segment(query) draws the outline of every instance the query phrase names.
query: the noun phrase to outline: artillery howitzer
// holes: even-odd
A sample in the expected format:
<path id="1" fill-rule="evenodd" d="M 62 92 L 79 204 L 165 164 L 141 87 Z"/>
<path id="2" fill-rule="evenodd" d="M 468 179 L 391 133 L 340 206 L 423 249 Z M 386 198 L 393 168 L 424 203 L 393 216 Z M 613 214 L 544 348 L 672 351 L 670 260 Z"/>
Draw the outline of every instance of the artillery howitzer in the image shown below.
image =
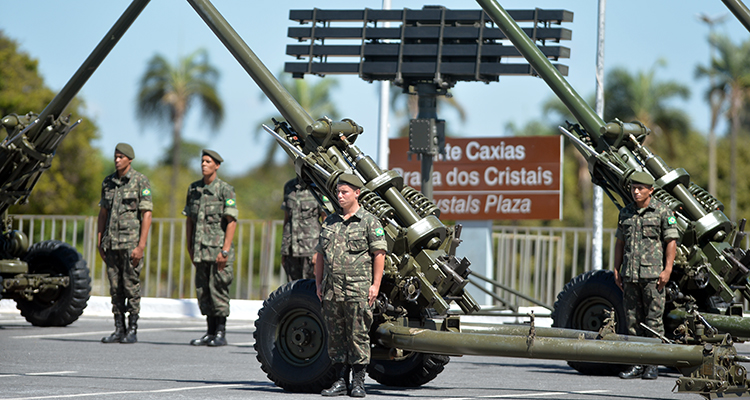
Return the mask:
<path id="1" fill-rule="evenodd" d="M 750 319 L 743 317 L 743 306 L 734 299 L 737 291 L 746 300 L 750 300 L 750 252 L 740 247 L 744 234 L 745 220 L 740 220 L 738 228 L 723 213 L 724 206 L 708 192 L 691 181 L 689 174 L 682 168 L 671 169 L 661 158 L 642 145 L 650 130 L 638 121 L 626 123 L 618 120 L 606 123 L 590 108 L 547 61 L 530 41 L 524 39 L 522 32 L 513 32 L 511 21 L 505 19 L 492 0 L 478 1 L 579 122 L 560 129 L 587 160 L 593 182 L 601 187 L 619 209 L 633 202 L 629 187 L 629 176 L 638 171 L 646 171 L 655 178 L 655 190 L 653 196 L 674 211 L 680 236 L 671 280 L 666 288 L 667 300 L 664 323 L 668 338 L 681 343 L 703 343 L 715 341 L 727 333 L 736 340 L 750 338 Z M 624 321 L 625 314 L 621 290 L 616 286 L 613 271 L 592 271 L 573 278 L 558 295 L 552 315 L 554 327 L 593 330 L 598 330 L 604 326 L 607 315 L 604 310 L 615 310 L 615 321 Z M 621 366 L 608 367 L 570 361 L 571 366 L 583 373 L 604 374 L 616 372 Z M 723 0 L 750 30 L 750 14 L 739 0 Z M 616 330 L 621 333 L 627 332 L 623 323 Z"/>
<path id="2" fill-rule="evenodd" d="M 452 355 L 488 355 L 595 362 L 668 365 L 677 368 L 686 376 L 678 381 L 679 391 L 709 394 L 745 393 L 747 385 L 745 368 L 737 363 L 750 360 L 737 354 L 732 344 L 732 336 L 708 335 L 705 320 L 693 309 L 684 324 L 686 345 L 664 344 L 658 339 L 622 336 L 615 333 L 614 317 L 596 333 L 566 329 L 534 327 L 532 316 L 531 326 L 489 326 L 462 323 L 459 316 L 448 314 L 450 304 L 454 302 L 467 314 L 479 310 L 478 304 L 464 290 L 469 273 L 469 261 L 455 257 L 455 249 L 460 243 L 460 227 L 447 227 L 438 219 L 439 211 L 431 201 L 404 183 L 395 172 L 382 170 L 353 143 L 364 130 L 352 120 L 333 121 L 325 117 L 315 120 L 287 92 L 208 0 L 187 0 L 256 82 L 286 120 L 274 122 L 274 127 L 265 127 L 294 161 L 296 173 L 320 201 L 325 196 L 334 200 L 337 177 L 345 171 L 354 171 L 366 183 L 359 200 L 362 206 L 381 220 L 385 229 L 389 249 L 371 336 L 373 360 L 367 371 L 374 380 L 389 386 L 419 386 L 436 377 Z M 317 392 L 334 382 L 333 369 L 326 352 L 326 336 L 314 282 L 310 280 L 299 280 L 282 286 L 269 296 L 259 314 L 254 335 L 258 361 L 270 379 L 285 390 L 297 392 Z M 536 48 L 500 6 L 492 0 L 480 1 L 489 15 L 514 42 L 526 41 L 528 48 Z M 731 223 L 712 210 L 702 214 L 710 216 L 700 222 L 695 230 L 703 241 L 707 235 L 713 239 L 729 234 Z M 543 76 L 552 65 L 539 53 L 533 66 Z M 574 129 L 581 133 L 584 128 L 606 126 L 591 115 L 577 113 L 593 123 Z M 627 194 L 625 176 L 614 187 L 621 196 Z M 610 128 L 624 140 L 616 129 L 626 132 L 634 127 L 626 124 L 616 124 Z M 630 171 L 637 169 L 636 155 L 631 151 Z M 334 212 L 338 204 L 319 202 Z M 605 146 L 606 142 L 601 140 L 591 146 Z M 677 183 L 682 184 L 683 176 L 678 174 Z M 655 164 L 666 168 L 658 159 Z"/>
<path id="3" fill-rule="evenodd" d="M 39 326 L 64 326 L 76 321 L 86 307 L 91 289 L 89 271 L 80 253 L 69 244 L 54 240 L 42 241 L 29 246 L 29 239 L 24 232 L 12 229 L 12 222 L 8 214 L 9 206 L 27 203 L 32 190 L 44 171 L 49 168 L 56 151 L 62 141 L 81 121 L 70 122 L 70 116 L 63 116 L 64 110 L 149 1 L 134 1 L 63 88 L 39 115 L 31 112 L 24 115 L 11 114 L 2 118 L 1 123 L 7 134 L 0 144 L 0 241 L 0 298 L 13 298 L 22 314 L 30 323 Z"/>

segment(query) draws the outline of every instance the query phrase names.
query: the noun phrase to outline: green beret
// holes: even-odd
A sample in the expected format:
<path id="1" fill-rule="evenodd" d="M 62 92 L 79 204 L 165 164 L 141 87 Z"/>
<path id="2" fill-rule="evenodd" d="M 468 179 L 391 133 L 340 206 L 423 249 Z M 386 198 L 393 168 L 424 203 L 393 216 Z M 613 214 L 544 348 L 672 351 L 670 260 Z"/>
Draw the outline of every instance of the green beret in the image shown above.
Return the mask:
<path id="1" fill-rule="evenodd" d="M 358 189 L 362 187 L 364 185 L 362 181 L 355 175 L 350 173 L 345 173 L 341 175 L 340 176 L 338 180 L 338 184 L 347 184 L 353 187 Z"/>
<path id="2" fill-rule="evenodd" d="M 119 152 L 127 157 L 132 160 L 134 159 L 135 155 L 134 151 L 131 145 L 130 145 L 126 143 L 119 143 L 116 145 L 115 152 Z"/>
<path id="3" fill-rule="evenodd" d="M 630 178 L 631 182 L 631 184 L 637 183 L 638 184 L 643 184 L 651 186 L 653 186 L 655 182 L 652 176 L 648 173 L 639 171 L 632 174 Z"/>
<path id="4" fill-rule="evenodd" d="M 223 162 L 223 158 L 215 151 L 207 149 L 203 149 L 202 152 L 202 156 L 206 155 L 210 157 L 218 164 L 222 163 Z"/>

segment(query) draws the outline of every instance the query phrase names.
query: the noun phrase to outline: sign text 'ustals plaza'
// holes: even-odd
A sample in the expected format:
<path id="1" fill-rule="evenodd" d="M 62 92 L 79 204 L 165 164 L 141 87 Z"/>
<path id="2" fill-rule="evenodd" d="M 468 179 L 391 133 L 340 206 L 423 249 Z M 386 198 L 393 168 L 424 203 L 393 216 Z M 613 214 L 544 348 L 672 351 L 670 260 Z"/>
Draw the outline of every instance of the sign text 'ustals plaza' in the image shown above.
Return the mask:
<path id="1" fill-rule="evenodd" d="M 562 136 L 538 136 L 534 137 L 471 138 L 446 138 L 446 153 L 435 159 L 432 179 L 434 201 L 441 211 L 441 218 L 457 220 L 551 219 L 562 219 Z M 390 139 L 389 168 L 404 176 L 404 183 L 417 189 L 421 187 L 421 167 L 417 156 L 413 155 L 410 161 L 407 152 L 409 148 L 408 138 Z"/>

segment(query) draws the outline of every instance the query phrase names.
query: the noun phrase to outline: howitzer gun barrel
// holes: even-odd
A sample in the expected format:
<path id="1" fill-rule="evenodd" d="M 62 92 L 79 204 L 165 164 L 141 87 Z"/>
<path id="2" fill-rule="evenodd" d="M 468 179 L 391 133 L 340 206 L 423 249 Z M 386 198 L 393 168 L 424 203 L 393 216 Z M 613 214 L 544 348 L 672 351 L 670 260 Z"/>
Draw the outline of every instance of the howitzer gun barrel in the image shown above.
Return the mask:
<path id="1" fill-rule="evenodd" d="M 209 27 L 256 83 L 267 97 L 271 100 L 277 109 L 303 139 L 307 136 L 307 127 L 313 125 L 314 120 L 287 91 L 243 40 L 226 20 L 208 0 L 187 0 L 190 4 Z"/>
<path id="2" fill-rule="evenodd" d="M 598 139 L 601 129 L 607 125 L 585 102 L 581 97 L 563 77 L 525 33 L 521 29 L 512 18 L 495 0 L 476 0 L 479 4 L 535 70 L 560 99 L 594 139 Z"/>
<path id="3" fill-rule="evenodd" d="M 450 332 L 399 326 L 389 323 L 379 325 L 373 337 L 376 342 L 386 347 L 427 353 L 513 357 L 535 359 L 549 359 L 575 361 L 634 364 L 654 364 L 672 366 L 682 368 L 701 366 L 704 360 L 704 346 L 670 345 L 658 343 L 585 340 L 566 338 L 493 335 L 486 334 Z"/>
<path id="4" fill-rule="evenodd" d="M 46 139 L 41 131 L 45 125 L 45 121 L 50 117 L 54 120 L 59 117 L 70 102 L 92 75 L 147 5 L 151 0 L 134 0 L 103 38 L 73 76 L 40 114 L 38 118 L 42 123 L 34 125 L 27 134 L 30 142 L 36 146 L 44 146 Z M 41 147 L 37 150 L 46 150 Z"/>
<path id="5" fill-rule="evenodd" d="M 564 338 L 575 339 L 598 340 L 611 340 L 637 342 L 658 344 L 663 342 L 657 338 L 611 334 L 599 339 L 599 333 L 594 331 L 584 331 L 562 328 L 538 327 L 533 327 L 536 337 Z M 486 334 L 509 336 L 523 336 L 529 334 L 530 327 L 526 325 L 495 324 L 475 323 L 462 321 L 460 325 L 460 331 L 463 333 Z"/>
<path id="6" fill-rule="evenodd" d="M 739 0 L 721 0 L 733 14 L 743 25 L 750 32 L 750 10 Z"/>

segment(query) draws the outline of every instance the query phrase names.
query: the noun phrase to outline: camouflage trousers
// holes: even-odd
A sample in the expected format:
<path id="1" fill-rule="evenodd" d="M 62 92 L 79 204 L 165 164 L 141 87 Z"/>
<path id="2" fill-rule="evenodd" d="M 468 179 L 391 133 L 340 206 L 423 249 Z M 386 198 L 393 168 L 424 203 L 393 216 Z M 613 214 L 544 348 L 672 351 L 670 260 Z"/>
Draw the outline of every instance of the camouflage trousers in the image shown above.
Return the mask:
<path id="1" fill-rule="evenodd" d="M 328 351 L 329 357 L 334 364 L 338 363 L 350 365 L 359 364 L 370 364 L 370 342 L 369 331 L 373 321 L 373 314 L 366 300 L 355 302 L 344 302 L 324 300 L 322 304 L 323 315 L 328 333 Z"/>
<path id="2" fill-rule="evenodd" d="M 195 264 L 196 272 L 195 279 L 196 295 L 200 310 L 202 315 L 217 317 L 225 317 L 229 316 L 230 310 L 229 303 L 230 299 L 229 292 L 229 288 L 233 280 L 233 269 L 229 260 L 224 269 L 219 271 L 215 262 L 201 262 Z"/>
<path id="3" fill-rule="evenodd" d="M 301 257 L 285 256 L 282 265 L 289 280 L 290 281 L 301 279 L 314 279 L 314 264 L 312 260 L 312 256 Z"/>
<path id="4" fill-rule="evenodd" d="M 645 336 L 653 336 L 644 329 L 640 327 L 640 322 L 664 336 L 663 318 L 665 302 L 665 290 L 657 291 L 657 279 L 643 279 L 636 282 L 623 282 L 623 292 L 624 306 L 626 314 L 626 325 L 628 329 L 628 335 Z"/>
<path id="5" fill-rule="evenodd" d="M 115 315 L 128 313 L 133 314 L 138 314 L 140 310 L 140 273 L 143 263 L 142 259 L 138 266 L 134 267 L 131 262 L 131 257 L 132 249 L 126 250 L 108 250 L 105 252 L 112 307 L 112 311 Z"/>

